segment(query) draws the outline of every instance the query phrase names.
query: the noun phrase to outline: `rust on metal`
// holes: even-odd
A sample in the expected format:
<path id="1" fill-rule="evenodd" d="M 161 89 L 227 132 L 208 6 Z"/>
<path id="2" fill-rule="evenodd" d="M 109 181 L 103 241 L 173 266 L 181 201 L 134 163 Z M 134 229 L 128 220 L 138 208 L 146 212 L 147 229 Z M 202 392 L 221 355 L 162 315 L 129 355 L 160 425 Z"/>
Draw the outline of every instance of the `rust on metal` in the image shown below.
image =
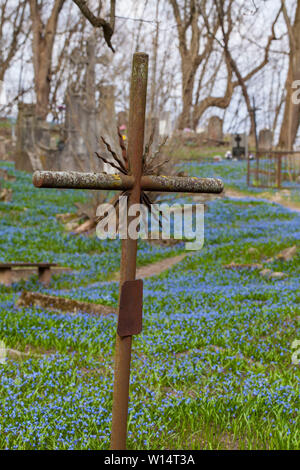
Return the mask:
<path id="1" fill-rule="evenodd" d="M 97 173 L 67 172 L 36 171 L 33 176 L 33 182 L 36 187 L 50 188 L 93 189 L 97 190 L 101 189 L 120 190 L 128 190 L 133 188 L 135 181 L 133 176 L 120 174 L 112 175 L 108 175 L 104 173 Z M 141 176 L 141 190 L 156 192 L 174 192 L 197 193 L 221 193 L 224 188 L 222 180 L 215 178 L 180 177 L 172 176 L 161 176 L 149 175 L 147 176 Z"/>
<path id="2" fill-rule="evenodd" d="M 133 57 L 130 94 L 129 128 L 128 135 L 128 149 L 127 153 L 130 173 L 134 180 L 134 185 L 130 193 L 128 203 L 128 210 L 132 205 L 140 202 L 141 189 L 142 161 L 144 146 L 145 117 L 148 68 L 148 55 L 143 53 L 135 53 Z M 132 336 L 128 336 L 122 337 L 117 334 L 116 339 L 113 400 L 110 450 L 126 450 L 127 426 L 131 352 Z M 130 281 L 135 280 L 136 272 L 137 240 L 133 240 L 128 237 L 122 241 L 122 248 L 120 272 L 120 287 L 126 281 Z M 127 211 L 127 222 L 131 221 Z"/>
<path id="3" fill-rule="evenodd" d="M 121 337 L 136 335 L 142 332 L 142 317 L 143 295 L 143 281 L 140 279 L 132 281 L 125 281 L 121 289 L 119 308 L 118 321 L 117 334 Z"/>

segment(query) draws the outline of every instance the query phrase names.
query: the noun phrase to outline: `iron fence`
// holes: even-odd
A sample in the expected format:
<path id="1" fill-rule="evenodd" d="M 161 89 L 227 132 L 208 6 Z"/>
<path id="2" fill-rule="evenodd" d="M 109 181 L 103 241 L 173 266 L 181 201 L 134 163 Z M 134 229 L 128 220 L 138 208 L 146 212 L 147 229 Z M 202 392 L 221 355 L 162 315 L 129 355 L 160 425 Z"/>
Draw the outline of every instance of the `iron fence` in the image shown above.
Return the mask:
<path id="1" fill-rule="evenodd" d="M 253 158 L 248 157 L 247 184 L 252 187 L 267 188 L 287 189 L 295 187 L 300 187 L 300 152 L 284 151 L 260 151 L 256 152 L 252 152 Z"/>

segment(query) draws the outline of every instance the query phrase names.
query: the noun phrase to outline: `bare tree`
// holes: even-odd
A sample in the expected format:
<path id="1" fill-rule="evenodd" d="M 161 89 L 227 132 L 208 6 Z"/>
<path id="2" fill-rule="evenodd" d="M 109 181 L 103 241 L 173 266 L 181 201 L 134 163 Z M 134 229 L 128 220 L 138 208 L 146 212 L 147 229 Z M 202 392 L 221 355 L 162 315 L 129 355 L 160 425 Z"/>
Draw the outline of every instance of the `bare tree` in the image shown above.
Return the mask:
<path id="1" fill-rule="evenodd" d="M 218 36 L 211 28 L 206 18 L 206 25 L 209 36 L 214 38 L 214 41 L 220 46 L 223 51 L 223 58 L 226 66 L 227 74 L 227 82 L 225 92 L 223 96 L 217 96 L 209 95 L 203 98 L 200 102 L 197 100 L 194 107 L 193 116 L 193 126 L 195 127 L 206 110 L 211 107 L 217 107 L 225 110 L 230 104 L 234 91 L 237 87 L 241 88 L 242 94 L 247 107 L 251 123 L 251 129 L 250 133 L 254 132 L 255 125 L 251 102 L 247 88 L 247 82 L 266 66 L 269 60 L 271 43 L 276 39 L 275 27 L 281 12 L 280 8 L 271 26 L 271 33 L 264 48 L 264 53 L 261 61 L 250 70 L 245 73 L 238 64 L 237 60 L 233 56 L 230 40 L 232 35 L 235 31 L 234 27 L 238 24 L 239 19 L 242 17 L 238 8 L 234 3 L 234 0 L 217 0 L 214 2 L 220 30 Z M 233 19 L 233 10 L 237 13 Z M 199 100 L 199 95 L 197 92 L 197 97 Z M 217 77 L 215 73 L 214 79 Z"/>
<path id="2" fill-rule="evenodd" d="M 156 11 L 155 15 L 156 21 L 156 25 L 155 32 L 152 43 L 153 45 L 153 49 L 152 72 L 151 80 L 150 95 L 150 116 L 153 117 L 155 113 L 156 107 L 157 95 L 156 91 L 157 63 L 158 58 L 159 36 L 159 30 L 160 32 L 158 17 L 159 19 L 159 0 L 156 0 Z"/>
<path id="3" fill-rule="evenodd" d="M 114 32 L 115 22 L 115 16 L 116 0 L 110 0 L 110 22 L 107 21 L 103 18 L 99 16 L 95 16 L 95 15 L 90 9 L 87 4 L 87 0 L 72 0 L 80 9 L 82 13 L 87 19 L 91 24 L 93 26 L 98 28 L 102 28 L 105 41 L 114 53 L 115 52 L 113 47 L 111 43 L 111 39 Z M 98 11 L 98 14 L 100 14 L 102 3 L 100 0 Z"/>
<path id="4" fill-rule="evenodd" d="M 36 113 L 42 120 L 46 118 L 56 99 L 57 91 L 62 79 L 63 73 L 61 69 L 65 66 L 65 50 L 70 44 L 72 36 L 77 30 L 78 22 L 69 26 L 68 30 L 65 34 L 65 43 L 57 62 L 55 70 L 52 70 L 53 54 L 53 50 L 57 33 L 59 16 L 66 1 L 67 0 L 53 0 L 49 3 L 36 0 L 29 0 L 33 37 L 33 56 L 36 104 Z M 108 46 L 113 50 L 111 43 L 111 38 L 114 30 L 115 16 L 115 0 L 111 0 L 110 5 L 110 21 L 108 22 L 99 16 L 101 11 L 102 1 L 98 5 L 97 16 L 91 11 L 85 0 L 72 0 L 79 7 L 85 18 L 95 27 L 102 28 L 105 40 Z M 51 82 L 54 73 L 56 73 L 58 83 L 56 85 L 50 106 Z"/>
<path id="5" fill-rule="evenodd" d="M 25 43 L 29 33 L 29 29 L 25 30 L 25 16 L 27 4 L 26 0 L 20 1 L 16 5 L 12 5 L 12 2 L 8 0 L 2 0 L 0 8 L 0 81 L 3 81 L 5 73 L 10 66 L 13 58 Z"/>
<path id="6" fill-rule="evenodd" d="M 186 0 L 182 6 L 178 0 L 169 0 L 172 7 L 177 27 L 177 31 L 179 43 L 179 50 L 181 61 L 182 89 L 182 111 L 178 123 L 178 128 L 182 129 L 186 127 L 191 127 L 191 111 L 193 100 L 193 96 L 195 79 L 198 68 L 201 63 L 211 51 L 215 35 L 219 27 L 218 18 L 211 2 L 207 0 L 201 0 L 199 3 L 194 0 Z M 212 31 L 211 35 L 206 34 L 207 23 Z"/>
<path id="7" fill-rule="evenodd" d="M 68 76 L 71 72 L 71 68 L 70 66 L 73 58 L 74 44 L 78 40 L 82 50 L 84 46 L 83 46 L 82 42 L 85 37 L 86 20 L 81 14 L 80 17 L 75 21 L 70 15 L 67 19 L 67 22 L 62 32 L 56 35 L 62 37 L 63 41 L 60 52 L 57 58 L 55 65 L 52 70 L 52 74 L 51 91 L 49 101 L 49 109 L 53 115 L 54 119 L 58 121 L 58 108 L 57 106 L 58 96 L 61 91 L 65 92 L 66 85 L 68 82 Z M 80 67 L 81 72 L 84 67 Z M 72 73 L 76 73 L 73 69 Z"/>

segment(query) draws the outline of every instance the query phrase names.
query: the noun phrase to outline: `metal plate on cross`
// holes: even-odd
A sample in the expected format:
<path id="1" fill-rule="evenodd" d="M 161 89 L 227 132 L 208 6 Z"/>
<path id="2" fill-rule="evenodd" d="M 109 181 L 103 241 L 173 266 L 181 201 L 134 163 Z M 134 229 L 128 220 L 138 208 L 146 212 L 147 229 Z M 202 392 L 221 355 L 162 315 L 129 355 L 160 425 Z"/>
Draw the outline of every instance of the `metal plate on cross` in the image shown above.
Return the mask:
<path id="1" fill-rule="evenodd" d="M 125 281 L 121 288 L 121 292 L 119 310 L 117 333 L 120 337 L 135 335 L 141 333 L 142 329 L 142 318 L 143 296 L 143 281 L 140 279 L 136 280 L 130 281 Z"/>

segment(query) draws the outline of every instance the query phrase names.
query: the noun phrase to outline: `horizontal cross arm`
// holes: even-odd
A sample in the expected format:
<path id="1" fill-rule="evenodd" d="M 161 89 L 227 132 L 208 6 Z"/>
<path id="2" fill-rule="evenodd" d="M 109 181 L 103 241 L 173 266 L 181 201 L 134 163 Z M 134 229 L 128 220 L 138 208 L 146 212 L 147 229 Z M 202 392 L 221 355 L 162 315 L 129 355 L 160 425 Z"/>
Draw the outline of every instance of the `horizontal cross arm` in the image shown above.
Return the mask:
<path id="1" fill-rule="evenodd" d="M 36 187 L 47 188 L 91 189 L 100 190 L 131 190 L 134 184 L 134 179 L 131 175 L 116 174 L 114 175 L 102 173 L 86 173 L 70 171 L 53 172 L 51 171 L 36 171 L 33 175 L 33 182 Z M 217 178 L 202 178 L 190 177 L 164 176 L 146 175 L 141 177 L 141 189 L 145 191 L 162 192 L 206 193 L 221 193 L 223 190 L 223 182 Z"/>
<path id="2" fill-rule="evenodd" d="M 144 191 L 165 192 L 199 193 L 221 193 L 224 187 L 222 180 L 215 178 L 180 177 L 178 176 L 164 176 L 149 175 L 145 176 L 142 176 L 141 183 L 141 187 Z"/>
<path id="3" fill-rule="evenodd" d="M 35 171 L 33 175 L 33 183 L 36 187 L 45 188 L 85 189 L 114 190 L 127 190 L 133 188 L 133 178 L 130 176 L 124 175 L 89 172 L 63 171 Z"/>

